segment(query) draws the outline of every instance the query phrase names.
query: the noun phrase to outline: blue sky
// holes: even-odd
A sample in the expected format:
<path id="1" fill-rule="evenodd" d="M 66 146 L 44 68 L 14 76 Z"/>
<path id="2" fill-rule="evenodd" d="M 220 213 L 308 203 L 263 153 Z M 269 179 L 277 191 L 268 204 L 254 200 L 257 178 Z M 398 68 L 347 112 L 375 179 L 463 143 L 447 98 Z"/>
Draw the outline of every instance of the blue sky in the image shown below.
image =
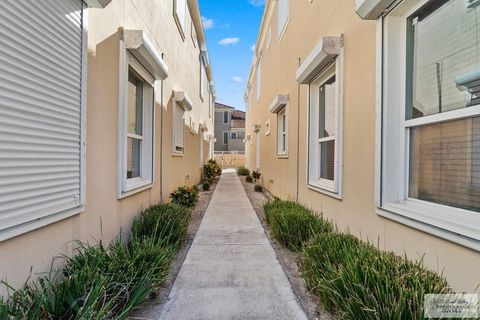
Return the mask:
<path id="1" fill-rule="evenodd" d="M 214 77 L 217 93 L 217 101 L 244 110 L 245 106 L 243 96 L 253 55 L 252 48 L 255 44 L 264 8 L 265 0 L 199 0 L 200 7 L 208 46 L 209 54 L 214 73 Z"/>

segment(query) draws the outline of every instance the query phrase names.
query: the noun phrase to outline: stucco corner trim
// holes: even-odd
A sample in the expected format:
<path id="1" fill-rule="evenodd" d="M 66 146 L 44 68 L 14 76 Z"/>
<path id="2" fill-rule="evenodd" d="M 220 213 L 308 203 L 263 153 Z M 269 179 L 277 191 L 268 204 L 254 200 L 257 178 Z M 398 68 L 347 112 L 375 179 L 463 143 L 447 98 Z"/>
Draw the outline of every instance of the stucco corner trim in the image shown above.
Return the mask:
<path id="1" fill-rule="evenodd" d="M 191 111 L 193 108 L 193 104 L 191 100 L 188 96 L 184 91 L 174 91 L 173 96 L 174 94 L 174 99 L 178 105 L 179 104 L 185 111 Z"/>
<path id="2" fill-rule="evenodd" d="M 395 1 L 393 0 L 356 0 L 356 12 L 359 17 L 365 20 L 376 20 L 385 10 L 387 8 Z"/>
<path id="3" fill-rule="evenodd" d="M 125 44 L 125 48 L 130 51 L 132 55 L 144 65 L 149 72 L 154 76 L 155 80 L 165 80 L 168 76 L 168 68 L 160 53 L 157 50 L 151 41 L 143 30 L 123 30 L 123 39 Z"/>
<path id="4" fill-rule="evenodd" d="M 297 70 L 296 75 L 296 79 L 297 83 L 304 84 L 310 83 L 321 70 L 322 70 L 339 55 L 341 54 L 341 50 L 343 46 L 343 36 L 329 36 L 327 37 L 322 37 L 318 43 L 305 59 Z"/>
<path id="5" fill-rule="evenodd" d="M 88 7 L 93 8 L 104 8 L 113 0 L 84 0 Z"/>
<path id="6" fill-rule="evenodd" d="M 276 113 L 282 108 L 289 102 L 289 96 L 288 94 L 286 95 L 277 95 L 270 105 L 269 107 L 269 111 L 272 113 Z"/>

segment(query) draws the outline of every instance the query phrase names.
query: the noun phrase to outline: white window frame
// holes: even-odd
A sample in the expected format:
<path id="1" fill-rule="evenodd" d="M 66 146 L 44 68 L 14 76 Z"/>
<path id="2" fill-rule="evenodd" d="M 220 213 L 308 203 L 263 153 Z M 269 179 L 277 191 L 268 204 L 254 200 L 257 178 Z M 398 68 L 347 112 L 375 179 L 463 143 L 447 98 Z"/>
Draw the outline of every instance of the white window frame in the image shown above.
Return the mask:
<path id="1" fill-rule="evenodd" d="M 480 250 L 480 213 L 420 200 L 408 197 L 409 152 L 408 133 L 409 128 L 431 123 L 437 123 L 451 120 L 468 118 L 480 114 L 480 106 L 470 107 L 410 120 L 405 120 L 406 91 L 406 78 L 407 18 L 413 14 L 430 0 L 423 0 L 414 2 L 408 1 L 401 3 L 389 13 L 377 20 L 377 89 L 376 154 L 376 192 L 377 214 L 395 221 L 476 250 Z"/>
<path id="2" fill-rule="evenodd" d="M 205 71 L 205 67 L 203 61 L 202 56 L 200 53 L 199 59 L 200 69 L 200 73 L 199 78 L 200 76 L 199 83 L 200 81 L 199 88 L 199 96 L 203 103 L 204 99 L 205 81 L 205 76 L 206 72 Z"/>
<path id="3" fill-rule="evenodd" d="M 186 24 L 188 12 L 187 4 L 187 0 L 173 0 L 173 12 L 174 18 L 181 35 L 182 39 L 184 40 L 186 36 Z M 183 14 L 177 10 L 178 6 L 182 6 L 183 5 L 184 6 L 184 10 Z"/>
<path id="4" fill-rule="evenodd" d="M 259 101 L 261 97 L 262 77 L 262 62 L 260 58 L 258 60 L 256 71 L 256 95 L 257 101 Z"/>
<path id="5" fill-rule="evenodd" d="M 197 42 L 198 42 L 196 33 L 193 21 L 191 21 L 191 37 L 194 49 L 195 48 L 197 47 Z"/>
<path id="6" fill-rule="evenodd" d="M 285 32 L 287 28 L 287 26 L 290 20 L 290 15 L 291 1 L 289 0 L 278 0 L 277 20 L 278 22 L 278 38 L 279 42 L 282 39 Z M 287 6 L 286 11 L 286 19 L 283 21 L 280 20 L 280 8 L 282 4 Z"/>
<path id="7" fill-rule="evenodd" d="M 223 124 L 228 124 L 230 119 L 229 112 L 227 111 L 223 111 Z M 228 121 L 225 121 L 225 114 L 226 116 L 226 120 Z"/>
<path id="8" fill-rule="evenodd" d="M 277 113 L 277 130 L 276 149 L 276 153 L 277 157 L 284 157 L 288 156 L 288 129 L 289 125 L 288 120 L 288 105 L 285 105 L 284 107 L 280 109 Z M 283 149 L 282 151 L 281 146 L 282 138 L 284 135 L 285 137 L 285 144 Z M 283 127 L 282 122 L 282 117 L 286 118 L 285 119 L 285 127 Z"/>
<path id="9" fill-rule="evenodd" d="M 309 85 L 309 97 L 308 128 L 307 143 L 308 147 L 307 168 L 307 184 L 309 188 L 337 198 L 342 198 L 342 190 L 343 142 L 342 136 L 343 126 L 343 48 L 342 53 L 336 57 L 334 61 L 320 72 L 320 75 L 315 78 Z M 312 100 L 318 97 L 316 94 L 321 86 L 333 76 L 336 77 L 336 86 L 335 90 L 336 102 L 335 124 L 336 123 L 335 135 L 314 140 L 316 147 L 312 151 L 312 146 L 311 133 L 313 129 L 318 133 L 318 114 L 311 120 L 313 106 L 318 108 L 318 103 L 313 105 Z M 312 167 L 314 163 L 320 166 L 320 159 L 317 151 L 318 145 L 335 139 L 334 181 L 322 178 L 314 179 L 311 178 Z M 315 93 L 314 97 L 311 93 Z M 311 152 L 315 152 L 316 156 Z M 314 88 L 312 91 L 312 85 Z"/>
<path id="10" fill-rule="evenodd" d="M 153 168 L 154 158 L 154 87 L 155 79 L 131 53 L 127 52 L 125 56 L 126 60 L 122 68 L 122 73 L 120 80 L 122 82 L 120 92 L 121 98 L 119 124 L 119 168 L 118 176 L 119 186 L 118 199 L 122 198 L 143 190 L 153 184 L 154 174 Z M 138 136 L 127 132 L 128 110 L 128 77 L 130 69 L 133 69 L 139 76 L 144 83 L 143 98 L 143 118 L 142 122 L 143 126 L 143 136 Z M 140 176 L 133 178 L 127 178 L 127 142 L 129 137 L 131 137 L 142 140 L 142 144 L 140 158 Z"/>

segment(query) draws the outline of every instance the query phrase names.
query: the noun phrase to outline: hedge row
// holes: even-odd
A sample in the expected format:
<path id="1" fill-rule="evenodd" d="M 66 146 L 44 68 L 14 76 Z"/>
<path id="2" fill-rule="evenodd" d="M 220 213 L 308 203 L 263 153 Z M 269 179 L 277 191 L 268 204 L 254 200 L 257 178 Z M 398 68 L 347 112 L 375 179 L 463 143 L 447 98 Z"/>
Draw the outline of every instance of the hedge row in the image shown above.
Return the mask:
<path id="1" fill-rule="evenodd" d="M 423 319 L 423 296 L 428 293 L 447 293 L 451 292 L 447 282 L 443 276 L 430 271 L 423 267 L 422 261 L 414 262 L 390 252 L 381 251 L 371 244 L 363 241 L 350 234 L 337 232 L 331 223 L 318 216 L 312 211 L 294 202 L 275 200 L 264 205 L 267 223 L 274 237 L 281 243 L 291 250 L 301 250 L 300 271 L 309 289 L 317 295 L 326 309 L 336 313 L 339 318 L 347 319 Z"/>

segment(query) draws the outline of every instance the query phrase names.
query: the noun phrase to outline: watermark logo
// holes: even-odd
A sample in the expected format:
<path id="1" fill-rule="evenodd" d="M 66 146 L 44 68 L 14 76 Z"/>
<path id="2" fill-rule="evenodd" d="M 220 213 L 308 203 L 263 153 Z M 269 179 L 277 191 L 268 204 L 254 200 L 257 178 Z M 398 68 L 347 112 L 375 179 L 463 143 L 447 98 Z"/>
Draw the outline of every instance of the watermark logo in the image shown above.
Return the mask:
<path id="1" fill-rule="evenodd" d="M 424 314 L 425 318 L 443 318 L 459 319 L 471 318 L 476 319 L 480 317 L 479 305 L 480 295 L 476 294 L 426 294 L 424 302 Z"/>

